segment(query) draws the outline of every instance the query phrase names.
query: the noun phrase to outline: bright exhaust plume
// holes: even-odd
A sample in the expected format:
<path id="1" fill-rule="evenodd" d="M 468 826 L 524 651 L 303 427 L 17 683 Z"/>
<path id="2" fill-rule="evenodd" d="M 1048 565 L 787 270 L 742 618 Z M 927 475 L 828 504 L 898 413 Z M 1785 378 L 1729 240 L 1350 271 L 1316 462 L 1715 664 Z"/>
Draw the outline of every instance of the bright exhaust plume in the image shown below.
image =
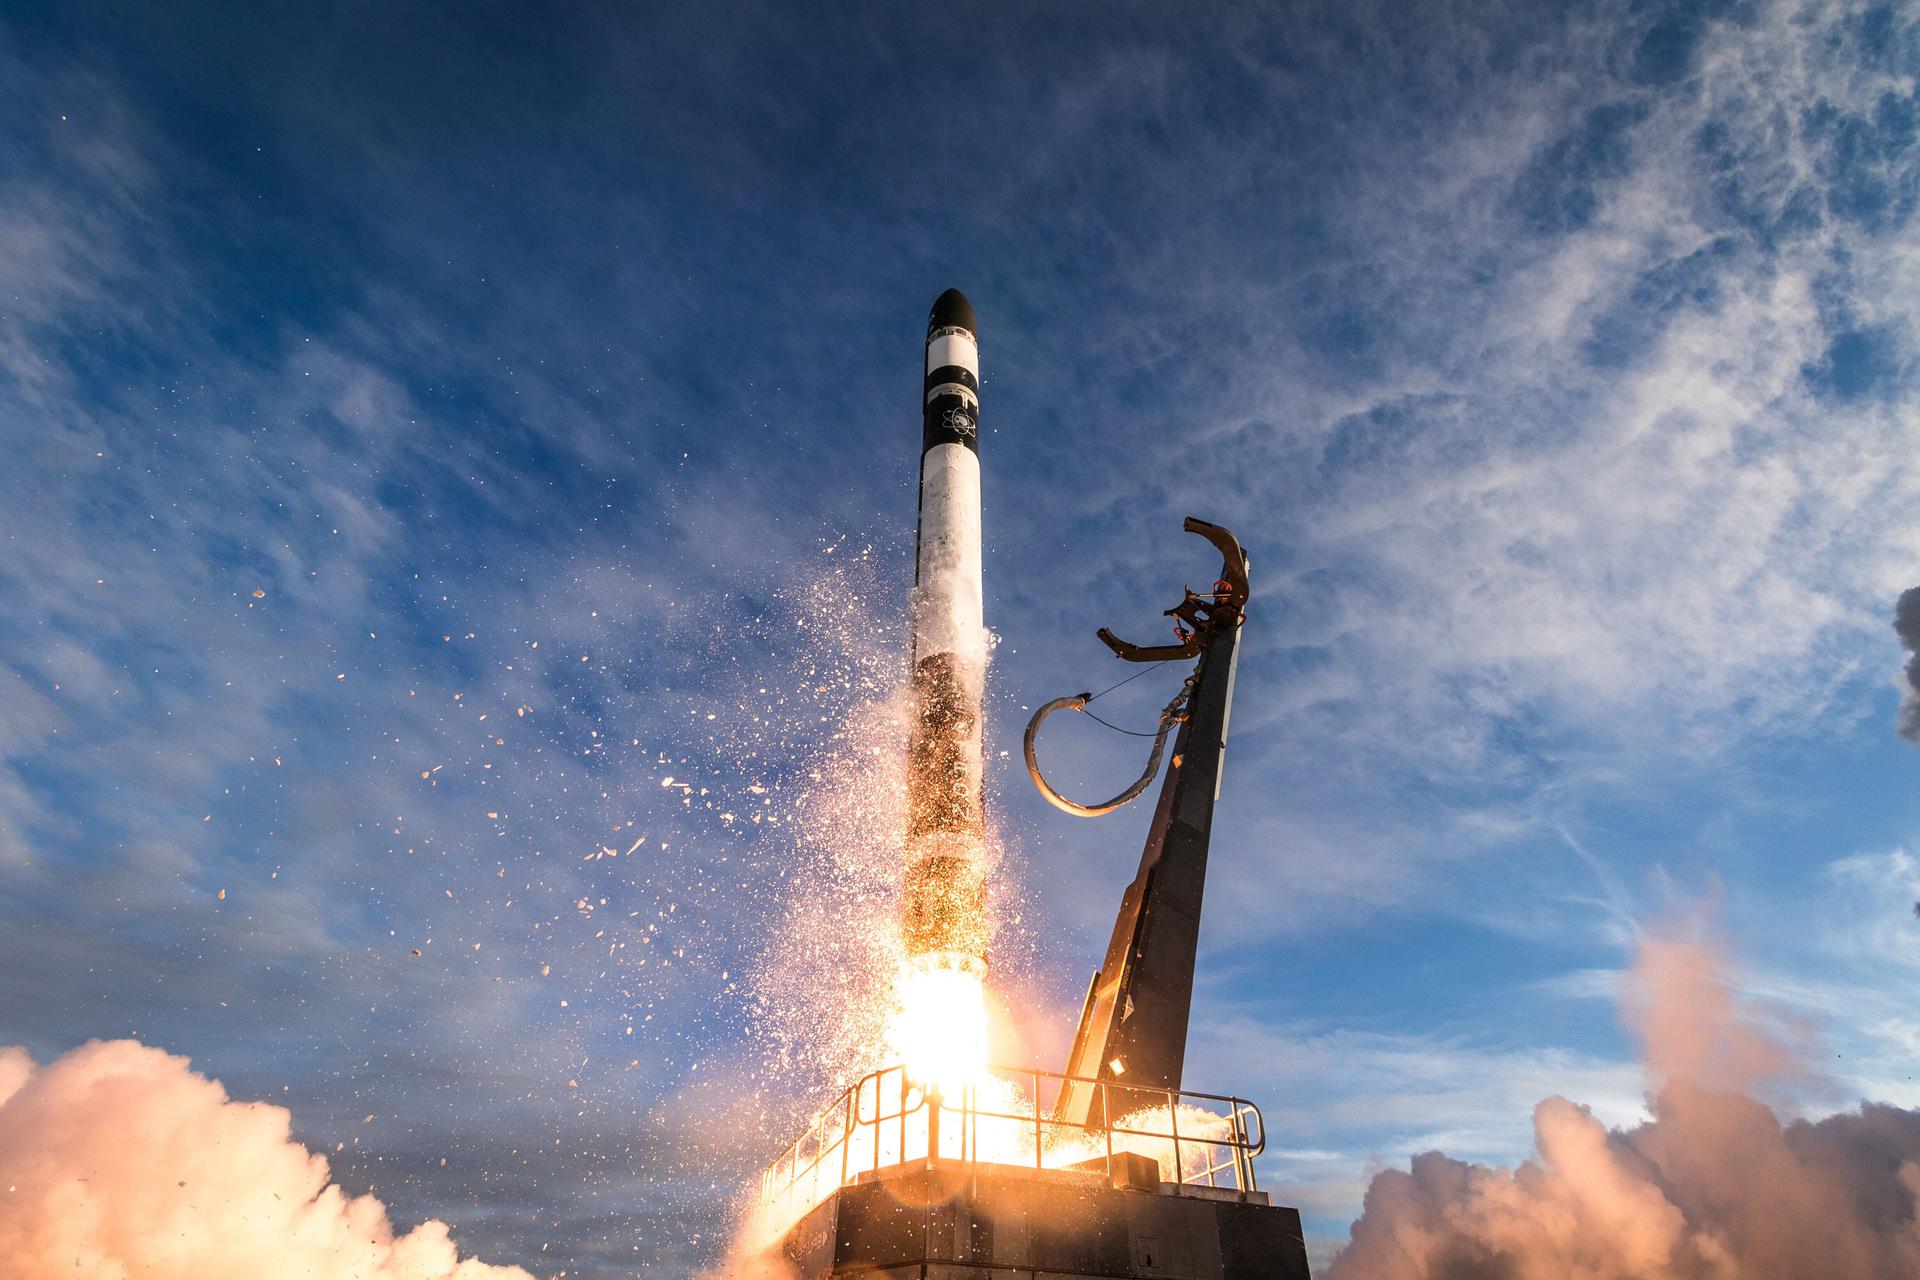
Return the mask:
<path id="1" fill-rule="evenodd" d="M 946 962 L 938 957 L 919 956 L 905 961 L 895 994 L 899 1007 L 889 1032 L 892 1057 L 904 1066 L 910 1078 L 945 1098 L 958 1099 L 966 1089 L 985 1085 L 990 1057 L 988 1012 L 983 977 L 976 967 Z"/>

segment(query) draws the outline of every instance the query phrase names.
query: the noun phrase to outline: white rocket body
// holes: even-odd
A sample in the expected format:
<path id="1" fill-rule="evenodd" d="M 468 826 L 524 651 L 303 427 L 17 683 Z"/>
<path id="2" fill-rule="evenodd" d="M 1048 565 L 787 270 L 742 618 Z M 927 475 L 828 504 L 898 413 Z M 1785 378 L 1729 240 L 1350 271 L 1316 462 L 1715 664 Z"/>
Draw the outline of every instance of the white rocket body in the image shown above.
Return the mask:
<path id="1" fill-rule="evenodd" d="M 988 639 L 983 613 L 980 459 L 978 454 L 979 358 L 973 310 L 959 291 L 949 290 L 936 303 L 929 321 L 925 365 L 918 549 L 912 608 L 915 713 L 909 744 L 904 931 L 909 954 L 952 967 L 985 969 L 986 953 L 982 708 Z"/>

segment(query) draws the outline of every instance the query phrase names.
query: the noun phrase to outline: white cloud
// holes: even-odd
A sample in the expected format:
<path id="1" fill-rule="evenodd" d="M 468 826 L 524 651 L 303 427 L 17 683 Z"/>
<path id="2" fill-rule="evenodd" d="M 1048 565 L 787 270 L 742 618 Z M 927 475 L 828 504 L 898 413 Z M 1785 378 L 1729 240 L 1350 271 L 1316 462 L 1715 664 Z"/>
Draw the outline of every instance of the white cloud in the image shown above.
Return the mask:
<path id="1" fill-rule="evenodd" d="M 185 1060 L 133 1042 L 93 1042 L 36 1068 L 21 1048 L 0 1050 L 0 1221 L 0 1255 L 12 1280 L 106 1280 L 135 1273 L 161 1280 L 256 1280 L 259 1276 L 300 1274 L 322 1280 L 527 1280 L 528 1272 L 459 1259 L 444 1224 L 432 1221 L 396 1234 L 383 1205 L 371 1196 L 351 1197 L 331 1183 L 328 1162 L 290 1139 L 290 1114 L 278 1106 L 232 1101 L 218 1083 L 192 1072 Z"/>

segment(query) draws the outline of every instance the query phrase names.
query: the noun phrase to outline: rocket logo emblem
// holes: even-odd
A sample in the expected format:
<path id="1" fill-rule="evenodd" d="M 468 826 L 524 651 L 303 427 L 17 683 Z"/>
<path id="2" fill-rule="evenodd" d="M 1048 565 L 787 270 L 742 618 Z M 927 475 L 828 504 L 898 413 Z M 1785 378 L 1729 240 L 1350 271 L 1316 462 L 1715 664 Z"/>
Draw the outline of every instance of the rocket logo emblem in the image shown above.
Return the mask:
<path id="1" fill-rule="evenodd" d="M 976 431 L 976 424 L 973 418 L 964 408 L 950 408 L 943 413 L 943 425 L 949 430 L 963 437 L 972 437 Z"/>

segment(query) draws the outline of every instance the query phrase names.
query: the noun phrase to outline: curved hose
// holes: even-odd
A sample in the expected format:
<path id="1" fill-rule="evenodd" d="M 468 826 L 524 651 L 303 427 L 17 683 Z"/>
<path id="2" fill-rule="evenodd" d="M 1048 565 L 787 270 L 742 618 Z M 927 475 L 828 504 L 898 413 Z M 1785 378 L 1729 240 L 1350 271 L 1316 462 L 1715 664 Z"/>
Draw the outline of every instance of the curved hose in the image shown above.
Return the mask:
<path id="1" fill-rule="evenodd" d="M 1082 805 L 1063 796 L 1044 778 L 1038 762 L 1035 746 L 1037 733 L 1042 722 L 1055 711 L 1065 708 L 1083 710 L 1091 695 L 1084 693 L 1055 699 L 1037 710 L 1028 724 L 1024 738 L 1024 754 L 1029 773 L 1041 794 L 1056 807 L 1074 816 L 1097 817 L 1118 809 L 1140 795 L 1149 785 L 1158 772 L 1168 731 L 1186 719 L 1185 705 L 1194 684 L 1194 677 L 1189 677 L 1178 694 L 1162 711 L 1149 758 L 1141 775 L 1130 787 L 1109 800 L 1095 805 Z"/>

